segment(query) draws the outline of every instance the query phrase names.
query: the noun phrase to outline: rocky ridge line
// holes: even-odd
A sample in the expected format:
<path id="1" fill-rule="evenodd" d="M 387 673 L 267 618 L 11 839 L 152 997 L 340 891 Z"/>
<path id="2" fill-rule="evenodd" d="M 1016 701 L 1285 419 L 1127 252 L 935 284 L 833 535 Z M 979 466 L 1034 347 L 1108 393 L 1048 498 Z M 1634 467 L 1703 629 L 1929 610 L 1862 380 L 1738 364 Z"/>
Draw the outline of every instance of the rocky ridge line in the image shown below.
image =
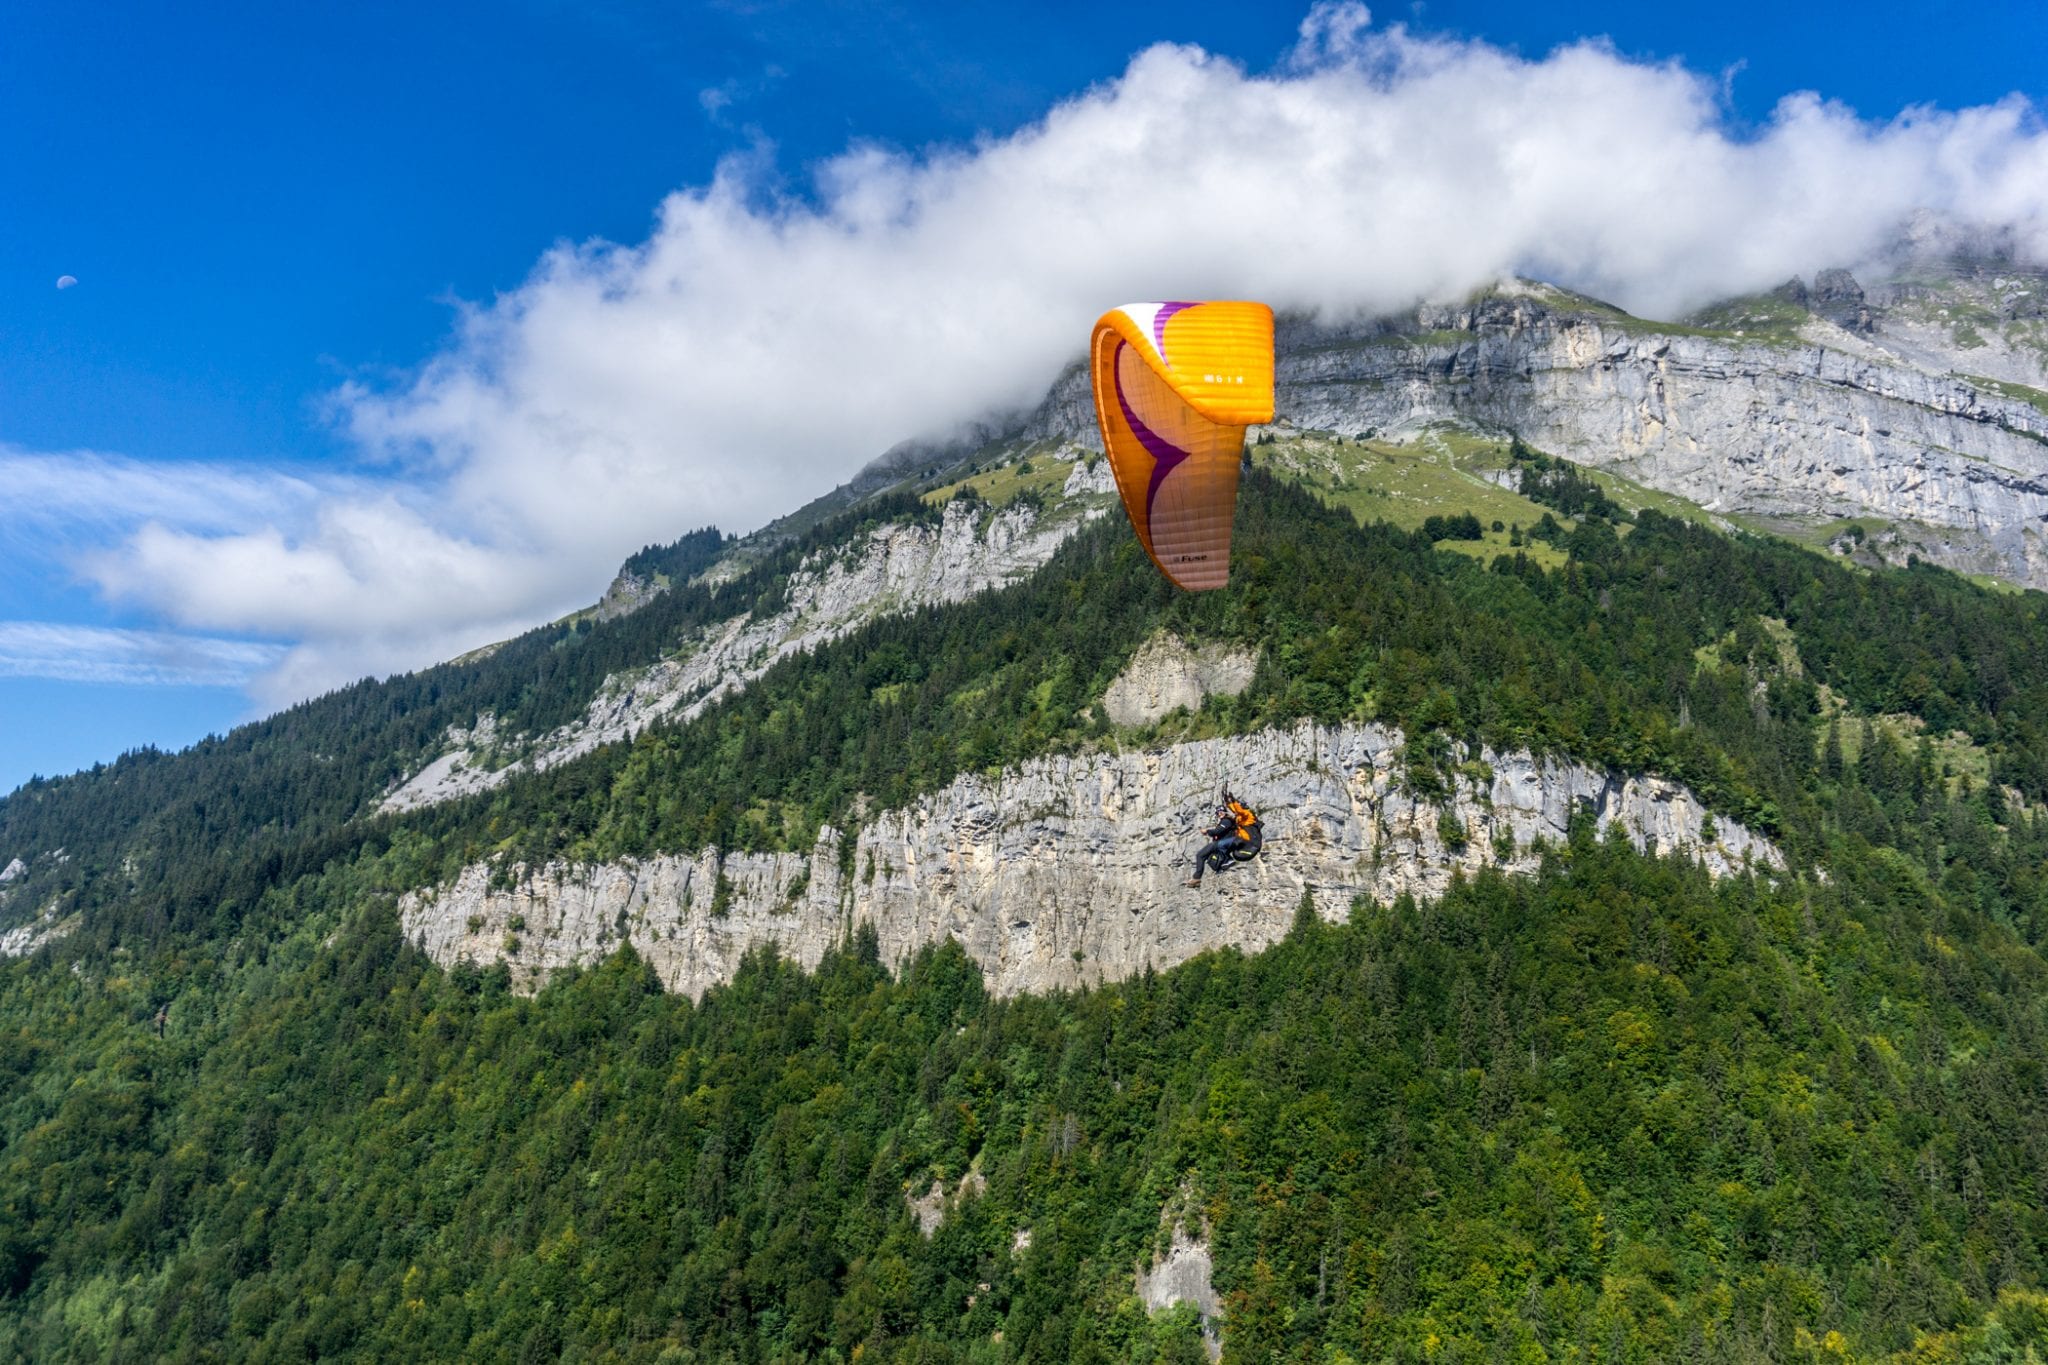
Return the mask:
<path id="1" fill-rule="evenodd" d="M 450 727 L 443 752 L 382 799 L 381 812 L 405 811 L 493 788 L 521 772 L 551 768 L 624 738 L 668 715 L 687 721 L 793 654 L 813 650 L 877 618 L 964 599 L 1020 580 L 1043 565 L 1082 524 L 1106 505 L 1108 471 L 1099 460 L 1092 468 L 1078 463 L 1066 482 L 1060 506 L 1045 514 L 1019 501 L 994 512 L 964 501 L 947 505 L 937 526 L 895 523 L 875 528 L 858 548 L 818 551 L 790 576 L 785 608 L 768 618 L 745 613 L 706 629 L 676 653 L 645 668 L 607 677 L 580 719 L 532 742 L 499 735 L 494 717 L 482 716 L 473 728 Z"/>

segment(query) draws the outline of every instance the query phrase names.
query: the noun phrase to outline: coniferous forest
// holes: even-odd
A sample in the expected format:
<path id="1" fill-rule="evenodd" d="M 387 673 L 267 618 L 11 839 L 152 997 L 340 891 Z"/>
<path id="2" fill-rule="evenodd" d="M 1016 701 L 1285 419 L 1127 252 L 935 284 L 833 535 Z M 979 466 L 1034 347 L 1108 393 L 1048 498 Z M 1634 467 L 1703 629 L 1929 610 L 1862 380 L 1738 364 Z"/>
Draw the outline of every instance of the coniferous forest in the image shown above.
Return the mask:
<path id="1" fill-rule="evenodd" d="M 603 678 L 740 611 L 774 608 L 803 555 L 835 552 L 881 521 L 939 515 L 914 497 L 879 500 L 765 552 L 721 584 L 690 581 L 727 543 L 704 531 L 628 565 L 676 585 L 631 616 L 560 622 L 478 658 L 340 692 L 179 754 L 143 753 L 0 800 L 0 857 L 35 853 L 8 902 L 76 917 L 76 930 L 0 971 L 0 1354 L 25 1360 L 427 1359 L 757 1361 L 1206 1361 L 1194 1310 L 1146 1313 L 1134 1278 L 1182 1225 L 1212 1246 L 1224 1361 L 2030 1360 L 2048 1348 L 2048 598 L 1988 591 L 1931 567 L 1866 572 L 1786 544 L 1622 509 L 1565 466 L 1540 464 L 1523 489 L 1556 512 L 1532 533 L 1568 554 L 1562 567 L 1447 552 L 1429 532 L 1364 525 L 1258 470 L 1244 480 L 1231 588 L 1190 598 L 1163 586 L 1113 519 L 1082 529 L 1040 573 L 998 593 L 894 618 L 787 661 L 703 714 L 445 807 L 376 816 L 375 797 L 482 710 L 527 733 L 569 720 Z M 1344 924 L 1302 913 L 1286 942 L 1080 993 L 996 1001 L 957 946 L 891 964 L 857 933 L 814 974 L 762 955 L 698 1004 L 667 994 L 630 951 L 517 997 L 502 966 L 435 967 L 398 934 L 396 897 L 477 860 L 610 859 L 672 849 L 806 847 L 819 825 L 1033 755 L 1256 729 L 1306 718 L 1403 726 L 1410 786 L 1441 791 L 1462 745 L 1520 746 L 1673 777 L 1780 843 L 1790 869 L 1724 878 L 1575 829 L 1528 879 L 1484 873 L 1430 902 L 1356 903 Z M 1159 627 L 1262 651 L 1252 688 L 1139 733 L 1111 728 L 1093 703 Z M 934 1184 L 958 1193 L 928 1236 L 909 1200 Z"/>

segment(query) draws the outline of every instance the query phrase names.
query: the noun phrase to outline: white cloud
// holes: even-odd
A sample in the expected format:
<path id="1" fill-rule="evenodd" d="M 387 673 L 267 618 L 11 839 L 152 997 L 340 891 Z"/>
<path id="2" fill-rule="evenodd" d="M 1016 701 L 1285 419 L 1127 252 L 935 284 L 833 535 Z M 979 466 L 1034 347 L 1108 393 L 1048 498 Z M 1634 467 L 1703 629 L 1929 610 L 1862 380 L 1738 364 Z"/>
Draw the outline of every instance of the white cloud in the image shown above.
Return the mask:
<path id="1" fill-rule="evenodd" d="M 0 519 L 0 543 L 16 554 L 64 548 L 83 535 L 107 536 L 156 519 L 199 533 L 229 532 L 259 522 L 293 518 L 333 495 L 351 496 L 362 485 L 323 474 L 316 479 L 256 466 L 219 463 L 154 463 L 91 451 L 42 453 L 0 443 L 0 494 L 7 511 Z"/>
<path id="2" fill-rule="evenodd" d="M 548 564 L 502 548 L 487 550 L 462 539 L 457 522 L 432 520 L 432 485 L 290 472 L 223 463 L 154 463 L 89 451 L 41 453 L 0 445 L 0 554 L 18 569 L 41 564 L 81 576 L 117 599 L 145 602 L 181 628 L 283 637 L 295 645 L 251 645 L 230 685 L 248 685 L 264 707 L 286 704 L 361 676 L 414 667 L 503 637 L 533 623 L 534 602 L 549 600 Z M 74 673 L 62 654 L 23 650 L 14 661 L 0 660 L 0 674 L 103 679 L 85 627 L 51 626 L 51 641 L 73 641 L 84 650 Z M 115 680 L 188 682 L 174 671 L 133 667 Z M 172 643 L 187 637 L 113 632 L 105 636 Z M 31 623 L 16 623 L 14 639 L 24 642 Z"/>
<path id="3" fill-rule="evenodd" d="M 87 558 L 86 570 L 115 598 L 147 603 L 187 628 L 256 632 L 297 641 L 252 688 L 259 701 L 276 707 L 358 678 L 415 668 L 504 638 L 540 620 L 563 613 L 593 594 L 584 583 L 565 589 L 562 563 L 512 544 L 480 545 L 451 523 L 431 520 L 388 497 L 328 499 L 302 533 L 292 537 L 272 525 L 231 535 L 202 535 L 158 523 L 148 524 L 117 549 Z"/>
<path id="4" fill-rule="evenodd" d="M 284 651 L 282 646 L 178 634 L 39 622 L 0 621 L 0 676 L 88 682 L 239 687 L 248 684 L 255 675 L 276 665 Z"/>
<path id="5" fill-rule="evenodd" d="M 1190 47 L 1163 45 L 1011 136 L 911 155 L 860 145 L 818 168 L 811 197 L 781 195 L 771 155 L 759 149 L 726 161 L 709 183 L 670 195 L 644 243 L 558 245 L 518 290 L 463 311 L 448 345 L 399 388 L 346 387 L 337 406 L 385 480 L 297 501 L 291 488 L 256 488 L 286 511 L 164 513 L 90 564 L 100 584 L 189 628 L 273 633 L 303 642 L 261 691 L 279 701 L 370 671 L 418 664 L 589 600 L 625 552 L 706 523 L 747 530 L 832 486 L 890 444 L 1034 401 L 1106 307 L 1138 297 L 1257 297 L 1286 308 L 1343 314 L 1450 296 L 1511 272 L 1537 273 L 1655 316 L 1872 254 L 1916 208 L 2010 228 L 2021 246 L 2048 257 L 2048 137 L 2024 101 L 1870 123 L 1813 95 L 1790 98 L 1753 134 L 1731 132 L 1715 79 L 1584 43 L 1530 61 L 1486 46 L 1372 29 L 1358 6 L 1314 9 L 1280 70 L 1259 75 Z"/>

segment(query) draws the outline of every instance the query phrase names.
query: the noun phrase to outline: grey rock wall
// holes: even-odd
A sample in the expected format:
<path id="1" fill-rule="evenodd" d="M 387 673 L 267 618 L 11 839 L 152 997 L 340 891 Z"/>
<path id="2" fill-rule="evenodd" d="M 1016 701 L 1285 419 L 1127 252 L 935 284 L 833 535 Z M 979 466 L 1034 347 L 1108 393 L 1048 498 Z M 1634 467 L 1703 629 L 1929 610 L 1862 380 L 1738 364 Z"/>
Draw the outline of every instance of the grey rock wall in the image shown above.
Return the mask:
<path id="1" fill-rule="evenodd" d="M 1193 1305 L 1200 1316 L 1204 1345 L 1212 1361 L 1221 1358 L 1220 1325 L 1223 1307 L 1213 1284 L 1214 1265 L 1211 1246 L 1207 1236 L 1192 1236 L 1184 1225 L 1175 1223 L 1166 1250 L 1137 1272 L 1134 1286 L 1137 1297 L 1150 1313 L 1160 1313 L 1182 1302 Z"/>
<path id="2" fill-rule="evenodd" d="M 1399 347 L 1332 347 L 1294 356 L 1282 368 L 1283 410 L 1301 426 L 1347 430 L 1411 428 L 1435 420 L 1475 421 L 1516 431 L 1536 446 L 1697 502 L 1712 511 L 1813 521 L 1876 515 L 1935 528 L 1929 558 L 2048 587 L 2048 413 L 1947 377 L 1900 365 L 1838 333 L 1839 346 L 1660 335 L 1583 318 L 1557 318 L 1532 308 L 1470 338 Z"/>
<path id="3" fill-rule="evenodd" d="M 1256 675 L 1258 655 L 1216 644 L 1191 647 L 1174 635 L 1162 632 L 1142 645 L 1124 671 L 1107 688 L 1102 703 L 1105 715 L 1116 724 L 1135 727 L 1153 724 L 1177 708 L 1198 709 L 1209 695 L 1239 696 L 1249 687 Z"/>
<path id="4" fill-rule="evenodd" d="M 665 588 L 654 579 L 622 570 L 614 579 L 594 609 L 596 619 L 606 621 L 629 615 L 657 597 Z"/>
<path id="5" fill-rule="evenodd" d="M 982 967 L 992 990 L 1006 995 L 1120 979 L 1230 944 L 1254 951 L 1283 937 L 1305 892 L 1324 918 L 1342 919 L 1357 895 L 1388 903 L 1403 892 L 1440 894 L 1457 870 L 1534 868 L 1533 842 L 1562 840 L 1576 808 L 1643 847 L 1695 855 L 1716 872 L 1781 861 L 1774 846 L 1731 821 L 1706 831 L 1704 806 L 1685 788 L 1655 777 L 1608 773 L 1564 760 L 1484 753 L 1447 803 L 1424 801 L 1404 791 L 1401 733 L 1371 724 L 1333 729 L 1309 725 L 1144 751 L 1040 758 L 992 779 L 968 775 L 904 808 L 880 813 L 847 835 L 827 828 L 809 853 L 665 856 L 617 863 L 519 869 L 510 887 L 493 888 L 487 865 L 470 866 L 452 885 L 409 895 L 400 905 L 404 932 L 443 965 L 507 959 L 521 988 L 534 988 L 560 966 L 595 962 L 629 940 L 671 989 L 694 996 L 732 976 L 748 951 L 769 944 L 808 968 L 859 925 L 873 926 L 886 962 L 900 963 L 926 945 L 954 938 Z M 1265 816 L 1266 855 L 1195 890 L 1184 887 L 1200 822 L 1224 780 Z"/>

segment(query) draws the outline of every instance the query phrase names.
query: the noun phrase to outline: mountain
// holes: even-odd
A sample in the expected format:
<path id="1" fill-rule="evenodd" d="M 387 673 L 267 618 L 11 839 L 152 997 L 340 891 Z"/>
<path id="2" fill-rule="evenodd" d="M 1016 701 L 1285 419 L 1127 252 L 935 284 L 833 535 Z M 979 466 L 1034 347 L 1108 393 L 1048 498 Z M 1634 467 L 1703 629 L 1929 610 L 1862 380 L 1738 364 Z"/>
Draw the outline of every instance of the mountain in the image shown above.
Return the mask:
<path id="1" fill-rule="evenodd" d="M 1788 282 L 1768 295 L 1724 301 L 1674 323 L 1636 318 L 1608 304 L 1534 281 L 1510 281 L 1455 305 L 1428 305 L 1401 316 L 1344 321 L 1284 317 L 1277 332 L 1280 428 L 1399 438 L 1445 423 L 1506 436 L 1677 497 L 1747 528 L 1788 533 L 1819 546 L 1856 532 L 1860 553 L 1903 565 L 1910 556 L 2034 587 L 2048 587 L 2048 272 L 1979 250 L 1977 254 L 1904 254 L 1869 289 L 1839 268 Z M 1035 411 L 979 427 L 951 444 L 906 445 L 817 506 L 831 508 L 890 483 L 972 459 L 992 443 L 1013 448 L 1051 441 L 1099 450 L 1085 367 L 1071 367 Z"/>
<path id="2" fill-rule="evenodd" d="M 1648 321 L 1548 286 L 1515 283 L 1456 306 L 1425 307 L 1406 317 L 1334 326 L 1299 319 L 1280 328 L 1279 414 L 1282 425 L 1350 434 L 1409 434 L 1443 421 L 1521 437 L 1536 447 L 1676 496 L 1740 524 L 1826 541 L 1859 526 L 1871 551 L 1902 564 L 1909 555 L 2035 587 L 2048 587 L 2048 277 L 2007 268 L 2009 273 L 1924 272 L 1867 293 L 1845 271 L 1822 272 L 1812 290 L 1798 279 L 1768 297 L 1727 301 L 1677 325 Z M 1085 442 L 1094 418 L 1085 401 L 1085 375 L 1071 375 L 1031 428 Z"/>
<path id="3" fill-rule="evenodd" d="M 2004 298 L 1981 382 L 2015 386 L 2028 354 L 2024 286 L 1952 271 L 1917 295 L 1827 278 L 1667 326 L 1529 285 L 1391 322 L 1284 327 L 1282 418 L 1249 447 L 1229 589 L 1191 597 L 1165 587 L 1133 545 L 1067 377 L 1041 407 L 951 445 L 902 448 L 846 489 L 741 542 L 704 530 L 634 556 L 596 608 L 432 670 L 346 689 L 176 755 L 146 752 L 0 800 L 0 1352 L 28 1360 L 324 1356 L 731 1360 L 2024 1359 L 2048 1344 L 2048 595 L 1974 583 L 1936 564 L 1937 544 L 1988 546 L 1990 492 L 1841 526 L 1799 472 L 1872 410 L 1871 468 L 1950 421 L 1938 460 L 2029 450 L 2024 403 L 1941 408 L 1908 383 L 1958 340 L 1929 299 Z M 1180 886 L 1200 815 L 1225 781 L 1265 814 L 1267 852 L 1197 890 Z M 1762 436 L 1753 476 L 1683 461 L 1686 442 Z M 1664 383 L 1659 433 L 1641 425 L 1641 383 Z M 1827 378 L 1862 346 L 1869 385 Z"/>

